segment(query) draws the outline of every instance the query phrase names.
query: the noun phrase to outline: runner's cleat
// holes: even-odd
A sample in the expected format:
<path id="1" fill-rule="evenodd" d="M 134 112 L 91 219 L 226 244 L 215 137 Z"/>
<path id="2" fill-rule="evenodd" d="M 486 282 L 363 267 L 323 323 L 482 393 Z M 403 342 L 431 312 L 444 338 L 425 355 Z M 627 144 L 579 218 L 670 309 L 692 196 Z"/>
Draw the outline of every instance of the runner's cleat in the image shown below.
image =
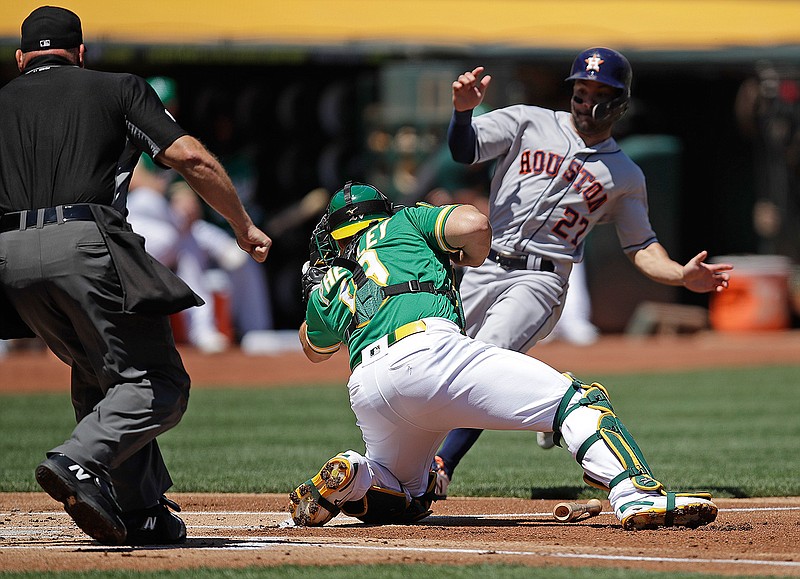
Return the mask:
<path id="1" fill-rule="evenodd" d="M 446 500 L 449 485 L 451 481 L 450 477 L 447 472 L 443 459 L 437 455 L 434 459 L 431 469 L 435 474 L 436 478 L 433 491 L 433 500 Z"/>
<path id="2" fill-rule="evenodd" d="M 550 432 L 536 432 L 538 446 L 544 449 L 549 449 L 555 447 L 554 433 Z"/>

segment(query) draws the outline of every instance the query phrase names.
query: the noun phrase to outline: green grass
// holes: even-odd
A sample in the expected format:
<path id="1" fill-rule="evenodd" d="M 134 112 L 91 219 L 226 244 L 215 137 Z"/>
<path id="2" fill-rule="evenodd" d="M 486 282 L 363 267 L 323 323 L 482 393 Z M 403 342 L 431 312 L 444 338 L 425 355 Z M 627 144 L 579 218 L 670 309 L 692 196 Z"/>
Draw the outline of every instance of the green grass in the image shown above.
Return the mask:
<path id="1" fill-rule="evenodd" d="M 795 449 L 800 438 L 800 399 L 794 391 L 800 376 L 798 367 L 764 368 L 603 377 L 599 381 L 607 386 L 616 412 L 636 438 L 657 478 L 673 489 L 706 489 L 721 497 L 800 496 L 800 463 Z M 540 451 L 527 433 L 485 432 L 461 464 L 451 487 L 454 495 L 562 498 L 600 496 L 592 489 L 584 490 L 571 457 L 563 450 Z M 493 468 L 502 460 L 502 476 Z"/>
<path id="2" fill-rule="evenodd" d="M 608 387 L 616 412 L 635 436 L 656 476 L 672 489 L 706 489 L 721 497 L 774 496 L 800 496 L 800 464 L 795 449 L 800 437 L 800 398 L 796 392 L 800 366 L 592 377 Z M 276 389 L 200 389 L 193 391 L 188 412 L 180 425 L 160 438 L 161 447 L 176 483 L 175 492 L 286 492 L 318 470 L 323 461 L 342 449 L 364 449 L 344 387 L 302 385 Z M 540 451 L 531 432 L 485 432 L 462 462 L 450 490 L 453 496 L 503 496 L 547 498 L 585 498 L 602 495 L 581 482 L 581 471 L 564 449 Z M 62 394 L 0 395 L 0 491 L 39 491 L 32 474 L 45 451 L 69 437 L 74 422 L 66 386 Z M 631 579 L 702 578 L 714 575 L 662 573 L 598 568 L 534 568 L 510 565 L 448 566 L 382 565 L 315 568 L 293 566 L 191 570 L 191 576 L 199 579 L 216 578 L 306 577 L 324 573 L 327 579 L 435 577 L 459 579 L 537 577 L 552 579 Z M 185 577 L 186 571 L 134 572 L 0 573 L 0 579 L 42 577 L 65 579 L 125 578 L 139 579 Z"/>
<path id="3" fill-rule="evenodd" d="M 800 366 L 594 377 L 608 387 L 616 412 L 635 436 L 657 478 L 674 490 L 707 489 L 719 497 L 800 496 L 800 477 L 796 446 L 800 438 L 800 396 L 796 395 Z M 179 492 L 286 492 L 313 474 L 326 459 L 345 448 L 364 449 L 344 387 L 303 385 L 276 389 L 197 389 L 192 392 L 188 411 L 181 424 L 158 439 Z M 564 449 L 540 450 L 530 432 L 485 432 L 463 461 L 450 488 L 453 496 L 500 496 L 558 498 L 599 496 L 599 492 L 583 484 L 579 467 Z M 32 473 L 46 451 L 68 438 L 74 423 L 66 386 L 64 394 L 2 395 L 0 403 L 0 491 L 39 491 Z"/>

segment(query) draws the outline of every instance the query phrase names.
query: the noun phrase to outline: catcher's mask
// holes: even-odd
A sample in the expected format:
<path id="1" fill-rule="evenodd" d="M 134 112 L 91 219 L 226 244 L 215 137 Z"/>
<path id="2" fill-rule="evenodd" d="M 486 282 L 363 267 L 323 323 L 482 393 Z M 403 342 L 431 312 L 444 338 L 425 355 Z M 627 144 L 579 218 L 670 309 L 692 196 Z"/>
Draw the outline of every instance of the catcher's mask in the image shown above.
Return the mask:
<path id="1" fill-rule="evenodd" d="M 573 63 L 570 76 L 565 81 L 586 80 L 598 82 L 612 87 L 618 90 L 618 96 L 606 103 L 596 104 L 592 110 L 592 115 L 595 120 L 614 122 L 623 116 L 628 108 L 630 100 L 632 77 L 632 69 L 627 59 L 621 53 L 609 48 L 598 47 L 585 50 L 576 57 Z"/>
<path id="2" fill-rule="evenodd" d="M 344 186 L 333 195 L 328 207 L 328 213 L 330 236 L 337 240 L 344 239 L 352 236 L 364 229 L 374 222 L 390 217 L 394 213 L 394 209 L 390 201 L 377 188 L 372 185 L 348 181 Z"/>

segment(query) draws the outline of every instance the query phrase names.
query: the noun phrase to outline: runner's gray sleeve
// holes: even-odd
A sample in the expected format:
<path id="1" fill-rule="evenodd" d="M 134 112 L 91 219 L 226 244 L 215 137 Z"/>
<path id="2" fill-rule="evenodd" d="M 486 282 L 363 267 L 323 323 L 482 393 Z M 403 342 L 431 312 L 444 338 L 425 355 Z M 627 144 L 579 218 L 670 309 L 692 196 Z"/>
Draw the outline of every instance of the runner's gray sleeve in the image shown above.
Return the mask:
<path id="1" fill-rule="evenodd" d="M 618 237 L 622 248 L 626 254 L 644 248 L 658 240 L 649 218 L 648 201 L 644 176 L 639 168 L 634 166 L 634 170 L 618 173 L 625 176 L 625 184 L 619 184 L 629 190 L 617 202 L 607 218 L 603 219 L 603 223 L 611 220 L 615 223 Z"/>
<path id="2" fill-rule="evenodd" d="M 477 139 L 476 154 L 472 162 L 481 162 L 507 156 L 513 148 L 517 153 L 523 137 L 527 131 L 534 131 L 527 137 L 536 139 L 540 146 L 542 142 L 542 129 L 536 130 L 536 126 L 540 121 L 541 109 L 522 105 L 513 105 L 497 109 L 475 117 L 472 123 Z"/>

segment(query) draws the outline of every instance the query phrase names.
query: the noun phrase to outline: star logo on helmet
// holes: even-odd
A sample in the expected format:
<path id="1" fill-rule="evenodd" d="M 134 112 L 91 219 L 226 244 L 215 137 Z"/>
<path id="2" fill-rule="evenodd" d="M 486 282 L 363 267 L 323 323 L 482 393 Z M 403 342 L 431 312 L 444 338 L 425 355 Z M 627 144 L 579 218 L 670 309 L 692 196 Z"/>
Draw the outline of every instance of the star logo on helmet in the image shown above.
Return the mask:
<path id="1" fill-rule="evenodd" d="M 605 62 L 600 56 L 596 53 L 584 60 L 587 64 L 586 71 L 596 72 L 600 72 L 600 66 Z"/>

